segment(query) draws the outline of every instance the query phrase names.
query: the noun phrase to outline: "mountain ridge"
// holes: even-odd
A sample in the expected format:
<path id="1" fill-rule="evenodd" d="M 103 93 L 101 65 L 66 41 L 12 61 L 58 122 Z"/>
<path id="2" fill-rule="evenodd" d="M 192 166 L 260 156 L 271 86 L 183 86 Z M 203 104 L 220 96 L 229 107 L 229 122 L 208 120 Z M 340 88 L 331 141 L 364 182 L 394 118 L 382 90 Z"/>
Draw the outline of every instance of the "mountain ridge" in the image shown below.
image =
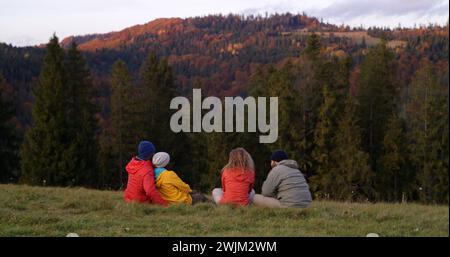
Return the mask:
<path id="1" fill-rule="evenodd" d="M 245 17 L 231 14 L 226 16 L 220 15 L 210 15 L 203 17 L 180 18 L 176 17 L 168 18 L 159 18 L 143 24 L 134 25 L 120 30 L 104 33 L 97 33 L 77 36 L 73 35 L 65 38 L 61 41 L 61 45 L 66 48 L 73 42 L 77 43 L 80 49 L 84 51 L 94 51 L 100 49 L 110 49 L 128 45 L 134 43 L 138 37 L 148 35 L 153 35 L 159 39 L 163 38 L 172 34 L 186 34 L 192 32 L 204 31 L 210 33 L 218 23 L 213 21 L 209 23 L 209 26 L 199 25 L 198 20 L 205 19 L 216 19 L 233 20 L 247 23 L 258 22 L 271 19 L 274 17 L 280 17 L 289 16 L 293 20 L 291 25 L 295 28 L 321 29 L 327 31 L 338 28 L 335 25 L 322 23 L 316 18 L 304 15 L 293 15 L 288 13 L 264 18 L 260 16 L 253 16 Z M 284 28 L 288 31 L 292 31 L 292 29 Z M 284 24 L 274 24 L 275 26 Z M 239 32 L 237 31 L 227 31 L 230 32 Z"/>
<path id="2" fill-rule="evenodd" d="M 106 33 L 98 33 L 80 36 L 71 36 L 64 38 L 61 42 L 62 47 L 67 47 L 73 42 L 78 44 L 81 50 L 95 50 L 99 48 L 113 48 L 118 46 L 123 43 L 129 43 L 133 41 L 134 37 L 147 33 L 154 33 L 161 34 L 165 32 L 165 29 L 178 25 L 184 20 L 180 18 L 161 18 L 150 21 L 144 24 L 140 24 L 131 26 L 118 31 L 114 31 Z"/>
<path id="3" fill-rule="evenodd" d="M 392 29 L 369 27 L 371 28 L 355 27 L 351 27 L 345 24 L 337 25 L 324 22 L 315 17 L 304 14 L 298 14 L 285 13 L 281 14 L 275 14 L 267 17 L 257 16 L 244 16 L 232 14 L 226 15 L 210 15 L 199 17 L 180 18 L 176 17 L 155 19 L 143 24 L 139 24 L 124 28 L 120 30 L 103 33 L 98 33 L 83 35 L 72 35 L 63 39 L 60 44 L 66 49 L 73 41 L 77 44 L 81 50 L 93 52 L 102 49 L 112 49 L 129 46 L 136 42 L 147 43 L 154 43 L 158 41 L 164 41 L 169 37 L 175 35 L 185 35 L 191 33 L 204 33 L 204 39 L 210 39 L 211 36 L 217 35 L 213 41 L 219 41 L 231 34 L 242 33 L 243 29 L 247 36 L 252 36 L 262 32 L 270 35 L 277 34 L 281 36 L 286 36 L 294 34 L 305 34 L 317 32 L 318 33 L 332 34 L 337 37 L 348 37 L 361 42 L 362 36 L 369 38 L 369 41 L 373 41 L 373 38 L 380 38 L 382 34 L 372 35 L 358 35 L 346 34 L 350 32 L 364 32 L 367 34 L 371 31 L 388 31 L 391 38 L 388 39 L 404 40 L 410 34 L 422 34 L 429 29 L 424 27 L 414 28 L 398 28 Z M 220 25 L 225 22 L 231 26 L 227 29 Z M 448 31 L 443 30 L 435 33 L 448 34 Z M 403 44 L 396 42 L 392 45 L 395 47 Z M 270 23 L 268 24 L 260 25 L 266 22 Z"/>

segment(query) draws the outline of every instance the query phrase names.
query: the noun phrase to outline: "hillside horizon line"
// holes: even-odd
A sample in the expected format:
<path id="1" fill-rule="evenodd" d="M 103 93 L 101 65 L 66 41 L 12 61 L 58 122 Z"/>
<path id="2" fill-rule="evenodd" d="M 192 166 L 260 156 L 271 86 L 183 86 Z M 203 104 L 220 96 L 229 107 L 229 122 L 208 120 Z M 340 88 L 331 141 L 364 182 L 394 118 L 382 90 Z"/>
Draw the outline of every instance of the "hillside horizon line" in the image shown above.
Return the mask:
<path id="1" fill-rule="evenodd" d="M 242 19 L 242 21 L 254 21 L 269 20 L 278 17 L 289 16 L 296 17 L 300 17 L 302 16 L 316 21 L 320 25 L 330 27 L 335 27 L 336 29 L 365 30 L 372 28 L 377 28 L 394 31 L 400 29 L 404 30 L 425 29 L 432 26 L 443 27 L 448 27 L 449 21 L 448 18 L 446 23 L 441 24 L 438 22 L 431 22 L 427 24 L 416 24 L 413 26 L 404 26 L 399 23 L 397 26 L 379 25 L 381 26 L 367 26 L 363 24 L 356 26 L 352 26 L 344 23 L 340 24 L 329 22 L 324 18 L 320 17 L 310 16 L 305 12 L 299 13 L 284 12 L 280 13 L 276 12 L 274 13 L 266 13 L 265 15 L 257 14 L 241 14 L 237 13 L 219 14 L 210 14 L 186 17 L 185 18 L 179 17 L 162 17 L 150 20 L 148 22 L 132 25 L 121 29 L 102 32 L 91 33 L 71 35 L 63 37 L 58 36 L 58 32 L 54 30 L 53 34 L 59 37 L 63 46 L 77 38 L 96 37 L 101 37 L 123 32 L 129 30 L 144 28 L 148 26 L 155 25 L 160 28 L 178 23 L 191 21 L 196 19 L 213 18 L 223 18 L 232 17 Z M 44 47 L 47 42 L 43 42 L 39 44 L 20 46 L 4 42 L 0 40 L 0 44 L 10 45 L 18 48 L 37 47 Z M 319 27 L 318 32 L 322 32 Z M 50 40 L 52 35 L 48 35 Z M 142 31 L 143 33 L 147 33 L 147 31 Z"/>

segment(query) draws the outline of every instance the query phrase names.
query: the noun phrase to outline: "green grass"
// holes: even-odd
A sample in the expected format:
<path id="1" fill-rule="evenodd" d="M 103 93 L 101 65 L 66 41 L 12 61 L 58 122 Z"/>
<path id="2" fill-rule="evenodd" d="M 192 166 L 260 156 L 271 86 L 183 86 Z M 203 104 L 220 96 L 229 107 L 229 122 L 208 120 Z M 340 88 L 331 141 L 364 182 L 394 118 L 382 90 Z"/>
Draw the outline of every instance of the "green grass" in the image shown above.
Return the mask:
<path id="1" fill-rule="evenodd" d="M 371 204 L 317 201 L 308 209 L 274 209 L 247 207 L 216 206 L 210 203 L 204 203 L 192 206 L 171 206 L 167 208 L 140 204 L 128 204 L 123 201 L 122 192 L 92 190 L 80 188 L 64 188 L 36 187 L 13 185 L 0 185 L 0 236 L 64 236 L 71 232 L 77 233 L 81 236 L 365 236 L 371 232 L 377 233 L 381 236 L 449 236 L 449 206 L 429 206 L 414 204 L 387 204 L 383 203 Z"/>

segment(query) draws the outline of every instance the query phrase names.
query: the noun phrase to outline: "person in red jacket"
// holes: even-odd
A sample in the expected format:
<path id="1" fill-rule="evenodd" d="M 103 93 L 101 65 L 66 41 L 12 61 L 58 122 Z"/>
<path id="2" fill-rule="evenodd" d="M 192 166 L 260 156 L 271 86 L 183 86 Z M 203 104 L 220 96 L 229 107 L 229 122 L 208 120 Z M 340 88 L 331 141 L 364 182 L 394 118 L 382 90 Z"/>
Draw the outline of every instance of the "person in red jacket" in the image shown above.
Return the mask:
<path id="1" fill-rule="evenodd" d="M 167 206 L 167 202 L 162 198 L 157 190 L 155 185 L 153 165 L 151 159 L 155 151 L 154 145 L 148 141 L 140 141 L 138 148 L 138 156 L 132 158 L 125 168 L 128 173 L 128 179 L 127 186 L 124 193 L 124 197 L 125 201 L 130 202 L 152 203 L 160 205 Z"/>
<path id="2" fill-rule="evenodd" d="M 250 154 L 243 148 L 236 148 L 231 151 L 229 155 L 229 162 L 222 170 L 222 175 L 221 180 L 222 184 L 222 188 L 215 188 L 212 193 L 215 204 L 230 204 L 244 206 L 249 205 L 253 200 L 255 193 L 253 189 L 255 177 L 254 163 Z"/>

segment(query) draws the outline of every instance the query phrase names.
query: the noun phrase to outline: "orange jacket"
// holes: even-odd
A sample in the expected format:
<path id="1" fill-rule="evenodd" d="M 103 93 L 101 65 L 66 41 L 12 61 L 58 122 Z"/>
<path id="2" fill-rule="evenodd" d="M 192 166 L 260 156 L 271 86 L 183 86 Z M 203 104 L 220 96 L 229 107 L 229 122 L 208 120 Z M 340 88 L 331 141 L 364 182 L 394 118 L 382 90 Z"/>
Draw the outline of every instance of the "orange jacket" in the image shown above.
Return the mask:
<path id="1" fill-rule="evenodd" d="M 159 193 L 156 189 L 154 175 L 153 166 L 151 161 L 145 161 L 134 158 L 126 165 L 126 170 L 128 173 L 128 180 L 127 187 L 125 190 L 124 197 L 125 201 L 129 202 L 133 201 L 142 202 L 153 203 L 165 206 L 168 204 L 164 199 L 162 199 Z"/>
<path id="2" fill-rule="evenodd" d="M 233 168 L 231 169 L 224 169 L 222 175 L 222 184 L 223 196 L 220 203 L 229 203 L 239 205 L 244 205 L 244 206 L 249 204 L 249 194 L 253 188 L 254 184 L 255 176 L 255 172 L 252 170 L 245 170 L 237 168 Z"/>

